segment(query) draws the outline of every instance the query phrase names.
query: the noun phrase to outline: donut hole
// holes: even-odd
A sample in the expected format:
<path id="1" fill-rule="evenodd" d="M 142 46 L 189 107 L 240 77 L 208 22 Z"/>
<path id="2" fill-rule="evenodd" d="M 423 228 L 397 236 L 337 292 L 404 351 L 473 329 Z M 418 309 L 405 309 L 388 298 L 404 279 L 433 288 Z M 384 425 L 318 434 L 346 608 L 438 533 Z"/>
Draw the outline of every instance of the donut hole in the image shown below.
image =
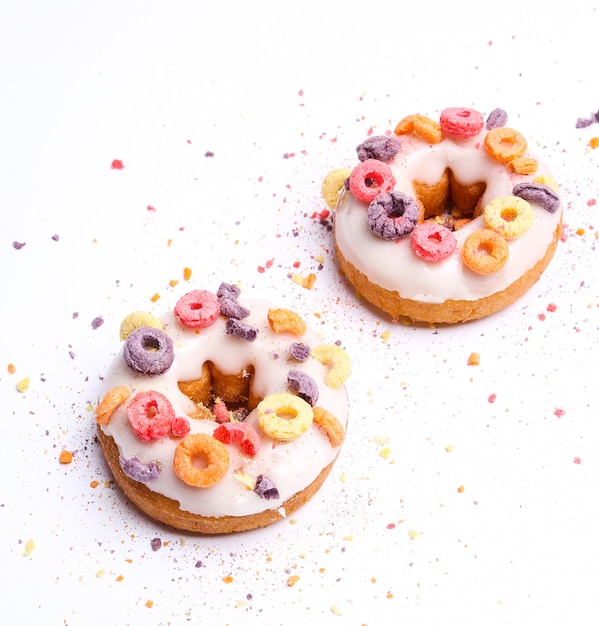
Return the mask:
<path id="1" fill-rule="evenodd" d="M 145 351 L 150 352 L 157 352 L 160 348 L 160 343 L 156 337 L 147 335 L 143 337 L 142 346 Z"/>
<path id="2" fill-rule="evenodd" d="M 199 450 L 195 450 L 191 456 L 190 460 L 190 464 L 191 464 L 193 468 L 200 470 L 205 469 L 210 463 L 209 459 L 207 455 L 204 451 Z"/>
<path id="3" fill-rule="evenodd" d="M 494 251 L 495 247 L 489 242 L 483 241 L 478 246 L 476 249 L 477 254 L 484 256 L 493 256 Z"/>
<path id="4" fill-rule="evenodd" d="M 196 410 L 190 414 L 190 417 L 201 419 L 214 419 L 213 408 L 216 402 L 220 401 L 224 402 L 229 410 L 235 412 L 242 416 L 246 415 L 254 409 L 262 399 L 253 392 L 253 384 L 255 369 L 253 365 L 248 365 L 237 373 L 229 374 L 222 371 L 212 361 L 208 361 L 203 364 L 201 374 L 197 379 L 186 381 L 178 381 L 178 386 L 181 392 L 187 396 L 196 406 Z"/>
<path id="5" fill-rule="evenodd" d="M 422 219 L 438 218 L 451 230 L 455 230 L 466 221 L 478 216 L 481 211 L 481 199 L 486 189 L 486 181 L 476 181 L 472 183 L 465 183 L 457 179 L 450 167 L 446 168 L 441 177 L 435 184 L 429 184 L 414 180 L 412 182 L 417 200 L 422 208 Z"/>

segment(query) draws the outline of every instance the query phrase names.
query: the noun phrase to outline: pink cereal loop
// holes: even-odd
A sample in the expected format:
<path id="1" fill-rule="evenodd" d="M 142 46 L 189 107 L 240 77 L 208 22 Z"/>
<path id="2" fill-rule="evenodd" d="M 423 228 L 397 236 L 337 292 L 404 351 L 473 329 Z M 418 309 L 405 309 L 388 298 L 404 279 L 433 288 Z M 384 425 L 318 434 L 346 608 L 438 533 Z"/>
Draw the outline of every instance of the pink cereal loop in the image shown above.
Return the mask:
<path id="1" fill-rule="evenodd" d="M 349 178 L 349 185 L 351 193 L 358 199 L 369 204 L 380 192 L 390 192 L 395 186 L 396 182 L 390 167 L 384 162 L 374 159 L 367 159 L 354 167 Z"/>
<path id="2" fill-rule="evenodd" d="M 484 126 L 485 122 L 481 113 L 473 109 L 458 107 L 447 108 L 441 113 L 440 120 L 440 125 L 443 132 L 448 135 L 458 138 L 465 138 L 473 136 L 479 133 Z"/>
<path id="3" fill-rule="evenodd" d="M 169 400 L 162 394 L 156 391 L 143 391 L 136 394 L 129 404 L 126 409 L 127 416 L 133 430 L 137 436 L 145 442 L 158 439 L 169 434 L 171 430 L 171 425 L 174 418 L 175 420 L 175 412 Z"/>
<path id="4" fill-rule="evenodd" d="M 220 306 L 216 295 L 206 290 L 193 290 L 180 298 L 176 304 L 174 310 L 175 317 L 181 324 L 187 328 L 196 329 L 206 327 L 212 325 L 220 315 Z"/>
<path id="5" fill-rule="evenodd" d="M 452 255 L 456 248 L 457 244 L 456 238 L 452 231 L 444 226 L 433 221 L 427 221 L 417 226 L 411 234 L 411 244 L 415 253 L 425 260 L 433 262 L 438 262 Z"/>

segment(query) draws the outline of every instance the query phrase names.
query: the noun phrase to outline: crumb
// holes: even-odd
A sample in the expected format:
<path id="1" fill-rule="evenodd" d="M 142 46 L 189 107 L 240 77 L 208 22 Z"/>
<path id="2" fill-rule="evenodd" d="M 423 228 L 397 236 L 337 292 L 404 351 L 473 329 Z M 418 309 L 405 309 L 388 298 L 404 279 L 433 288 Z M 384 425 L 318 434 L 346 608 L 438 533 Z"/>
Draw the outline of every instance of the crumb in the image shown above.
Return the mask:
<path id="1" fill-rule="evenodd" d="M 30 383 L 30 379 L 29 377 L 25 377 L 17 383 L 16 388 L 18 392 L 23 393 L 29 388 Z"/>
<path id="2" fill-rule="evenodd" d="M 73 453 L 67 450 L 62 450 L 59 455 L 59 463 L 62 464 L 69 464 L 71 463 L 73 459 Z"/>
<path id="3" fill-rule="evenodd" d="M 468 360 L 468 365 L 473 366 L 478 366 L 480 363 L 480 354 L 476 352 L 472 352 L 469 357 Z"/>
<path id="4" fill-rule="evenodd" d="M 10 363 L 7 367 L 7 370 L 9 374 L 13 374 L 16 372 L 16 368 L 14 364 Z"/>
<path id="5" fill-rule="evenodd" d="M 23 242 L 14 241 L 12 245 L 15 250 L 21 250 L 26 244 L 27 243 Z"/>
<path id="6" fill-rule="evenodd" d="M 124 165 L 122 161 L 118 159 L 114 159 L 111 164 L 111 169 L 115 169 L 120 170 L 124 169 Z"/>
<path id="7" fill-rule="evenodd" d="M 98 487 L 100 483 L 96 480 L 94 480 L 90 482 L 90 486 L 94 489 Z"/>
<path id="8" fill-rule="evenodd" d="M 460 485 L 457 489 L 458 493 L 463 493 L 465 489 L 463 485 Z"/>
<path id="9" fill-rule="evenodd" d="M 293 576 L 289 576 L 287 580 L 287 586 L 289 587 L 293 587 L 299 579 L 299 576 L 295 575 L 291 575 Z"/>
<path id="10" fill-rule="evenodd" d="M 157 293 L 155 293 L 150 299 L 151 301 L 155 303 L 156 302 L 160 299 L 160 295 Z"/>
<path id="11" fill-rule="evenodd" d="M 189 281 L 191 277 L 192 273 L 192 272 L 191 268 L 187 267 L 186 266 L 183 270 L 183 277 L 185 281 Z"/>
<path id="12" fill-rule="evenodd" d="M 95 330 L 102 326 L 104 322 L 103 318 L 100 315 L 92 320 L 91 325 L 92 329 Z"/>
<path id="13" fill-rule="evenodd" d="M 419 532 L 415 530 L 409 530 L 408 533 L 411 539 L 414 540 L 419 536 Z"/>
<path id="14" fill-rule="evenodd" d="M 33 551 L 36 547 L 33 539 L 29 539 L 26 543 L 25 549 L 23 553 L 23 556 L 30 556 Z"/>
<path id="15" fill-rule="evenodd" d="M 229 575 L 226 576 L 222 578 L 222 579 L 225 584 L 230 584 L 232 581 L 233 583 L 233 577 Z"/>
<path id="16" fill-rule="evenodd" d="M 154 604 L 155 603 L 151 600 L 147 600 L 145 604 L 146 607 L 148 608 L 152 608 Z"/>

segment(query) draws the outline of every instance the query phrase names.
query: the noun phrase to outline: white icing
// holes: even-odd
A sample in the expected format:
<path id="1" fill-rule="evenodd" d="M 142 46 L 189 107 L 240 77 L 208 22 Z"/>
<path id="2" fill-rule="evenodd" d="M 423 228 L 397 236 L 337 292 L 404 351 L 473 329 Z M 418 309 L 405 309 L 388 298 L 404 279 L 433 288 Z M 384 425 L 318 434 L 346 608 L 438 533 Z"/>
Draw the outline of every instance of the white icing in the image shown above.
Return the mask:
<path id="1" fill-rule="evenodd" d="M 335 215 L 335 234 L 337 245 L 345 259 L 377 285 L 391 291 L 395 291 L 403 298 L 428 303 L 442 303 L 448 300 L 476 300 L 504 290 L 539 261 L 545 254 L 561 219 L 562 207 L 552 215 L 537 203 L 530 203 L 535 216 L 532 228 L 518 239 L 508 241 L 509 257 L 505 267 L 490 275 L 477 275 L 463 264 L 462 255 L 463 242 L 470 233 L 484 227 L 482 215 L 455 232 L 457 247 L 452 256 L 440 262 L 426 262 L 413 251 L 409 235 L 397 241 L 385 241 L 370 231 L 367 221 L 367 204 L 356 199 L 350 192 L 345 192 L 341 199 Z M 515 183 L 531 181 L 538 175 L 551 175 L 546 165 L 537 158 L 539 165 L 534 175 L 518 175 L 486 154 L 483 143 L 486 130 L 475 136 L 467 139 L 444 138 L 439 144 L 433 145 L 411 135 L 400 135 L 401 150 L 389 164 L 396 180 L 395 189 L 416 198 L 412 182 L 416 181 L 430 185 L 437 183 L 448 166 L 456 178 L 463 186 L 486 181 L 486 189 L 481 199 L 482 206 L 497 197 L 511 195 Z M 528 150 L 526 156 L 534 156 Z"/>
<path id="2" fill-rule="evenodd" d="M 313 482 L 322 470 L 334 460 L 340 448 L 332 448 L 326 433 L 314 423 L 306 434 L 291 442 L 277 443 L 264 434 L 258 425 L 257 411 L 253 411 L 246 420 L 262 438 L 259 451 L 255 458 L 246 457 L 235 444 L 226 446 L 230 456 L 229 471 L 220 482 L 209 488 L 193 488 L 177 477 L 172 468 L 174 450 L 180 440 L 169 436 L 146 444 L 134 434 L 126 414 L 126 407 L 137 391 L 154 390 L 165 395 L 174 407 L 177 416 L 193 413 L 196 405 L 178 389 L 177 382 L 198 379 L 204 362 L 211 361 L 225 374 L 235 374 L 252 364 L 255 370 L 253 389 L 255 394 L 264 397 L 273 393 L 287 392 L 287 373 L 290 368 L 301 370 L 314 379 L 319 388 L 319 397 L 316 404 L 333 413 L 345 429 L 348 415 L 348 401 L 345 388 L 332 389 L 326 386 L 325 377 L 329 368 L 312 357 L 302 363 L 289 359 L 289 346 L 296 342 L 307 343 L 312 349 L 323 342 L 311 328 L 301 337 L 289 333 L 275 334 L 268 325 L 267 314 L 269 308 L 278 308 L 266 302 L 247 300 L 242 302 L 252 313 L 243 321 L 257 328 L 259 333 L 253 343 L 225 335 L 225 320 L 221 317 L 213 325 L 198 332 L 181 327 L 171 312 L 160 318 L 174 344 L 175 358 L 171 368 L 161 376 L 150 378 L 133 372 L 124 362 L 121 348 L 105 376 L 104 393 L 118 385 L 127 385 L 132 391 L 130 398 L 114 412 L 109 424 L 101 427 L 104 433 L 114 438 L 121 456 L 127 459 L 136 457 L 144 463 L 159 461 L 163 467 L 158 479 L 144 484 L 149 488 L 179 502 L 181 510 L 205 516 L 242 516 L 258 513 L 268 509 L 279 510 L 284 501 Z M 233 472 L 241 470 L 255 479 L 260 473 L 269 477 L 278 489 L 281 498 L 275 500 L 263 499 L 236 479 Z M 190 419 L 191 433 L 211 434 L 218 425 L 215 421 Z"/>

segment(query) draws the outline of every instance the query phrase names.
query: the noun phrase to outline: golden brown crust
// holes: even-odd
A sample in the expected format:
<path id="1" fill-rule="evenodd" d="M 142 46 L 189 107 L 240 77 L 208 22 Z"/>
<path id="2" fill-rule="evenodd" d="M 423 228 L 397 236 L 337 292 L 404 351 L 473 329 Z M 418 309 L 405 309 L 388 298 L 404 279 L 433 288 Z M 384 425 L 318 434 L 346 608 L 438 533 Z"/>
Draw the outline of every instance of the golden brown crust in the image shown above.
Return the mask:
<path id="1" fill-rule="evenodd" d="M 388 290 L 370 281 L 367 276 L 345 259 L 336 242 L 335 244 L 337 257 L 340 269 L 347 279 L 355 288 L 358 293 L 375 306 L 390 315 L 393 321 L 397 322 L 400 318 L 408 318 L 414 322 L 440 323 L 457 323 L 479 319 L 492 314 L 508 306 L 520 298 L 540 277 L 553 257 L 561 231 L 561 222 L 557 228 L 544 256 L 529 270 L 503 291 L 474 301 L 462 300 L 448 300 L 443 303 L 426 303 L 404 298 L 397 292 Z"/>
<path id="2" fill-rule="evenodd" d="M 204 534 L 222 534 L 249 530 L 266 526 L 289 515 L 306 503 L 315 495 L 332 469 L 334 461 L 324 468 L 315 480 L 303 490 L 292 496 L 276 509 L 269 509 L 257 514 L 240 516 L 207 517 L 180 510 L 178 502 L 151 490 L 143 484 L 126 476 L 120 465 L 118 448 L 112 437 L 106 435 L 98 426 L 98 435 L 104 454 L 115 480 L 127 497 L 142 511 L 153 519 L 180 530 Z M 285 514 L 281 515 L 279 509 L 284 509 Z"/>

